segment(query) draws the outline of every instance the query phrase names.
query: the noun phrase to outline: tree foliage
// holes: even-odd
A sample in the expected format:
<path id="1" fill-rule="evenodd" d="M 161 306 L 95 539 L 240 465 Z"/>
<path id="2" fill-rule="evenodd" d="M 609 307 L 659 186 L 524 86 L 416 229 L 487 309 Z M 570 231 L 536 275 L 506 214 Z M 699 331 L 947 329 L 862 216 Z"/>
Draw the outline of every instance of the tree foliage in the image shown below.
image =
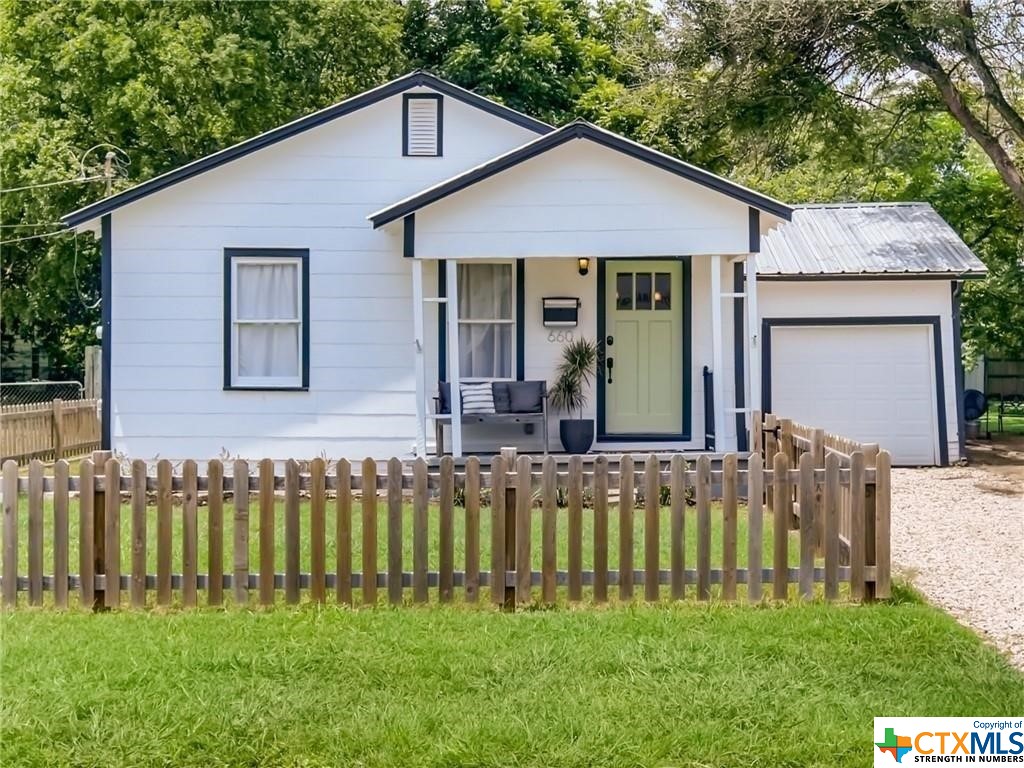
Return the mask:
<path id="1" fill-rule="evenodd" d="M 420 67 L 556 125 L 579 115 L 666 152 L 792 201 L 923 199 L 933 204 L 985 261 L 993 276 L 965 292 L 965 336 L 977 349 L 1024 355 L 1024 203 L 1015 185 L 1022 165 L 1022 14 L 1013 6 L 991 2 L 975 7 L 963 0 L 848 0 L 665 0 L 654 13 L 643 0 L 404 0 L 151 3 L 140 0 L 0 0 L 0 189 L 98 176 L 107 146 L 118 146 L 113 189 L 121 189 Z M 26 338 L 47 351 L 58 373 L 79 374 L 82 350 L 99 318 L 98 250 L 92 237 L 64 235 L 5 244 L 0 248 L 3 334 Z M 104 195 L 103 179 L 4 193 L 0 199 L 3 241 L 53 232 L 59 216 Z"/>

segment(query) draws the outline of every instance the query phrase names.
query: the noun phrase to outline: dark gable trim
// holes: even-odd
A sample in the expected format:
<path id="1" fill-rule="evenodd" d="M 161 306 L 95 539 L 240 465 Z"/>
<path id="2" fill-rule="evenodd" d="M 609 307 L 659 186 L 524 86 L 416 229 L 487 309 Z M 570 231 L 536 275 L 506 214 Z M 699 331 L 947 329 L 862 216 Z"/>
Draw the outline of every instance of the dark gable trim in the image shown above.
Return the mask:
<path id="1" fill-rule="evenodd" d="M 734 344 L 734 381 L 736 408 L 745 408 L 745 396 L 744 315 L 745 299 L 736 297 L 733 301 Z M 744 413 L 736 413 L 737 451 L 748 451 L 748 437 L 746 429 L 746 419 Z M 733 293 L 743 293 L 745 284 L 744 263 L 737 260 L 733 265 Z"/>
<path id="2" fill-rule="evenodd" d="M 760 210 L 751 206 L 748 210 L 748 237 L 749 241 L 748 246 L 749 252 L 754 253 L 759 253 L 761 249 L 760 216 Z"/>
<path id="3" fill-rule="evenodd" d="M 310 380 L 310 286 L 309 249 L 273 248 L 224 248 L 224 266 L 223 330 L 223 389 L 227 391 L 267 391 L 271 392 L 308 391 Z M 302 284 L 302 359 L 301 386 L 295 387 L 236 386 L 232 384 L 231 375 L 232 345 L 232 283 L 231 276 L 232 260 L 239 257 L 252 258 L 301 258 Z"/>
<path id="4" fill-rule="evenodd" d="M 112 450 L 112 273 L 112 222 L 110 214 L 105 214 L 101 221 L 101 329 L 102 376 L 101 391 L 101 449 Z"/>
<path id="5" fill-rule="evenodd" d="M 525 330 L 526 326 L 525 317 L 526 312 L 525 305 L 525 270 L 526 260 L 518 257 L 515 264 L 515 276 L 516 294 L 515 298 L 516 344 L 516 378 L 520 381 L 525 380 Z"/>
<path id="6" fill-rule="evenodd" d="M 847 281 L 893 281 L 916 280 L 944 280 L 942 281 L 973 279 L 983 279 L 987 275 L 983 273 L 904 272 L 882 273 L 853 273 L 779 274 L 769 273 L 763 274 L 758 272 L 758 281 L 785 282 Z"/>
<path id="7" fill-rule="evenodd" d="M 415 214 L 411 214 L 403 219 L 403 256 L 406 258 L 413 258 L 415 253 Z"/>
<path id="8" fill-rule="evenodd" d="M 928 325 L 932 330 L 935 386 L 940 465 L 945 466 L 949 464 L 947 437 L 947 426 L 942 351 L 941 325 L 939 316 L 872 316 L 868 317 L 842 317 L 766 318 L 762 320 L 761 344 L 762 354 L 762 396 L 764 412 L 772 411 L 771 362 L 772 329 L 776 327 L 876 326 L 907 325 Z"/>
<path id="9" fill-rule="evenodd" d="M 519 148 L 381 211 L 371 218 L 375 229 L 412 212 L 539 155 L 574 139 L 586 139 L 615 150 L 707 187 L 752 206 L 787 220 L 791 220 L 792 208 L 696 167 L 665 155 L 584 122 L 576 121 Z"/>
<path id="10" fill-rule="evenodd" d="M 412 94 L 407 93 L 403 95 L 402 108 L 402 155 L 406 157 L 443 157 L 443 96 L 439 94 L 416 93 Z M 415 99 L 436 101 L 437 117 L 437 127 L 436 143 L 437 151 L 435 155 L 409 155 L 409 102 Z"/>
<path id="11" fill-rule="evenodd" d="M 646 442 L 684 442 L 691 439 L 692 431 L 692 279 L 692 262 L 690 256 L 678 257 L 658 257 L 611 259 L 597 258 L 597 281 L 596 294 L 597 316 L 597 339 L 603 343 L 607 335 L 606 319 L 607 263 L 611 261 L 681 261 L 683 271 L 683 329 L 682 338 L 683 368 L 681 397 L 683 402 L 682 417 L 682 432 L 677 434 L 610 434 L 606 433 L 605 401 L 606 371 L 597 377 L 597 441 L 608 443 L 641 441 Z"/>
<path id="12" fill-rule="evenodd" d="M 366 91 L 330 107 L 306 116 L 141 183 L 125 191 L 82 208 L 64 216 L 61 220 L 65 226 L 75 226 L 101 216 L 127 204 L 239 158 L 415 87 L 427 87 L 468 104 L 538 134 L 545 134 L 555 130 L 552 126 L 425 72 L 416 71 L 373 89 Z"/>

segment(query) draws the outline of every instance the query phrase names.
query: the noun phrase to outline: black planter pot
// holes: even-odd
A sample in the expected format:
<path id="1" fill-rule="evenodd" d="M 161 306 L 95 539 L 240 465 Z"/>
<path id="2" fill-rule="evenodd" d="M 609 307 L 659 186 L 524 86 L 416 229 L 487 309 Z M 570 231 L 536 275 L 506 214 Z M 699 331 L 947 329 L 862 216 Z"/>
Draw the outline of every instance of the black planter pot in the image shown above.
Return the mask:
<path id="1" fill-rule="evenodd" d="M 561 419 L 560 424 L 560 438 L 565 451 L 571 454 L 584 454 L 589 451 L 593 443 L 595 434 L 594 427 L 594 421 L 590 419 Z"/>

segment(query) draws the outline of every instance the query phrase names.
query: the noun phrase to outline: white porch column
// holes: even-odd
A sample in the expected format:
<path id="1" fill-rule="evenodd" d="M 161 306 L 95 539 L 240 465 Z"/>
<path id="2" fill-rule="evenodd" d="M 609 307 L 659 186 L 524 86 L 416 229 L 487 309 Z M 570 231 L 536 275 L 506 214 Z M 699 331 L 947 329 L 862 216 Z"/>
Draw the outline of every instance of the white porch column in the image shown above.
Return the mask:
<path id="1" fill-rule="evenodd" d="M 424 336 L 423 261 L 413 258 L 412 263 L 412 286 L 414 310 L 413 324 L 414 328 L 414 359 L 416 398 L 416 455 L 421 458 L 427 455 L 426 440 L 426 382 Z"/>
<path id="2" fill-rule="evenodd" d="M 458 291 L 458 265 L 456 260 L 446 260 L 446 314 L 448 361 L 448 377 L 450 385 L 452 453 L 454 457 L 462 456 L 461 393 L 460 386 L 459 354 Z"/>
<path id="3" fill-rule="evenodd" d="M 746 272 L 746 297 L 748 333 L 749 365 L 749 397 L 748 402 L 750 410 L 761 410 L 761 355 L 759 343 L 760 320 L 758 311 L 757 290 L 757 255 L 754 251 L 747 255 L 745 266 Z"/>
<path id="4" fill-rule="evenodd" d="M 722 256 L 714 253 L 711 257 L 711 285 L 713 390 L 715 433 L 715 450 L 719 452 L 729 450 L 726 444 L 725 435 L 724 368 L 724 356 L 722 320 Z"/>

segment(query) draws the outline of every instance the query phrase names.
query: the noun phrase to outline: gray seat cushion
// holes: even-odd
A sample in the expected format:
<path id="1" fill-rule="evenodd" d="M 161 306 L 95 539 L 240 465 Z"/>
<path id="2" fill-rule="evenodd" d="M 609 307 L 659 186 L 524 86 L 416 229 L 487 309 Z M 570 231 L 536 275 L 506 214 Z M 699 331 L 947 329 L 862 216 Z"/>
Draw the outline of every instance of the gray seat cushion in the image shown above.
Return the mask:
<path id="1" fill-rule="evenodd" d="M 494 381 L 492 385 L 495 413 L 507 413 L 511 412 L 511 403 L 510 394 L 508 386 L 509 382 L 501 381 Z"/>
<path id="2" fill-rule="evenodd" d="M 542 398 L 544 381 L 523 381 L 521 382 L 507 382 L 510 398 L 510 411 L 514 413 L 537 413 L 543 410 Z"/>

